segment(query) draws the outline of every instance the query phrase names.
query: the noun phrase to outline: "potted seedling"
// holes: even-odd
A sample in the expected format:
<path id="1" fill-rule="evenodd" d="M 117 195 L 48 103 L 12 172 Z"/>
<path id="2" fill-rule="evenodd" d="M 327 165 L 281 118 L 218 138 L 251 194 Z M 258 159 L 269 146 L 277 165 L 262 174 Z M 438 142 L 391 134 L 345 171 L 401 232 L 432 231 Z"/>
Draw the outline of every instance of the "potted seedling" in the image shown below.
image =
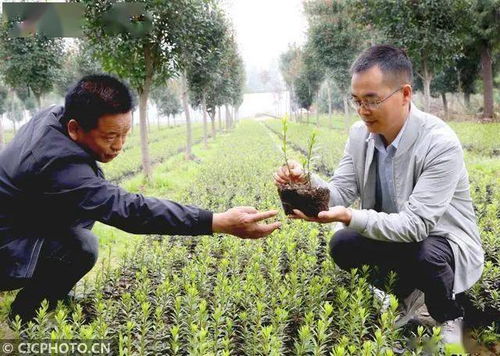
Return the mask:
<path id="1" fill-rule="evenodd" d="M 311 182 L 311 171 L 313 168 L 313 152 L 314 154 L 317 135 L 316 131 L 313 131 L 309 139 L 306 156 L 303 164 L 306 180 L 305 184 L 291 181 L 278 187 L 278 191 L 284 210 L 287 215 L 293 214 L 293 209 L 297 209 L 301 211 L 306 215 L 310 217 L 317 217 L 318 213 L 329 209 L 329 201 L 330 193 L 327 188 L 319 187 L 312 187 Z M 288 163 L 287 138 L 288 126 L 288 121 L 286 117 L 282 119 L 283 138 L 282 136 L 282 149 L 284 156 L 285 165 L 290 170 Z"/>

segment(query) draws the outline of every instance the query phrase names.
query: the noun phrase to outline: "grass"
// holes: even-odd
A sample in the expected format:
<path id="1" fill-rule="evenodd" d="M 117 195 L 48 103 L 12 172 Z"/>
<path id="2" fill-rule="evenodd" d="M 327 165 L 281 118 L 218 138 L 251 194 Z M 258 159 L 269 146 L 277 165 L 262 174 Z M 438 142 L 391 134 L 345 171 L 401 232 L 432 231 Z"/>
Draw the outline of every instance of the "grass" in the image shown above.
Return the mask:
<path id="1" fill-rule="evenodd" d="M 135 236 L 97 223 L 94 231 L 99 236 L 102 256 L 87 280 L 91 297 L 81 305 L 83 316 L 93 319 L 86 324 L 79 323 L 78 307 L 60 308 L 48 318 L 56 323 L 51 326 L 42 318 L 26 330 L 30 336 L 42 338 L 51 334 L 73 338 L 83 334 L 90 338 L 113 338 L 117 352 L 124 354 L 158 354 L 227 355 L 232 354 L 265 355 L 335 355 L 390 354 L 394 345 L 403 345 L 409 354 L 420 354 L 426 349 L 444 353 L 439 343 L 439 330 L 421 328 L 397 331 L 392 329 L 397 303 L 394 297 L 388 311 L 384 313 L 368 287 L 366 269 L 348 273 L 337 269 L 327 253 L 327 242 L 332 233 L 327 226 L 287 220 L 281 212 L 279 218 L 284 222 L 283 227 L 268 238 L 256 241 L 246 241 L 223 235 L 204 237 Z M 248 120 L 240 123 L 235 131 L 219 137 L 206 148 L 194 147 L 195 161 L 184 161 L 181 155 L 173 155 L 155 167 L 151 184 L 145 184 L 142 176 L 138 175 L 120 184 L 127 190 L 197 205 L 216 211 L 222 211 L 235 205 L 253 205 L 262 210 L 279 208 L 280 204 L 272 179 L 272 173 L 282 162 L 278 137 L 261 124 Z M 490 239 L 486 247 L 490 266 L 472 294 L 486 308 L 495 308 L 495 296 L 487 290 L 498 278 L 498 262 L 495 258 L 499 233 L 498 215 L 499 197 L 498 164 L 491 146 L 497 141 L 477 142 L 465 125 L 457 130 L 461 139 L 472 144 L 470 149 L 466 147 L 466 160 L 472 183 L 472 191 L 483 235 Z M 344 130 L 321 128 L 318 134 L 322 163 L 331 173 L 342 154 L 346 134 Z M 306 144 L 313 125 L 290 123 L 290 141 L 299 148 Z M 496 327 L 476 329 L 476 338 L 491 348 L 498 333 Z M 13 293 L 4 293 L 0 300 L 0 321 L 6 315 Z M 300 151 L 292 150 L 289 157 L 296 159 L 301 157 Z M 274 121 L 263 123 L 273 130 Z"/>

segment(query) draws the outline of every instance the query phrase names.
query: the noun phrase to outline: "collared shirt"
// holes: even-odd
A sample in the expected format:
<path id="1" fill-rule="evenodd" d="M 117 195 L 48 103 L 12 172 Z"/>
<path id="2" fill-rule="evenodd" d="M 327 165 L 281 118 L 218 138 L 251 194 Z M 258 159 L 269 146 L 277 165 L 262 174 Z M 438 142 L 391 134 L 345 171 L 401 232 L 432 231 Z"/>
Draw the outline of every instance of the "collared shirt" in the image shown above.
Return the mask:
<path id="1" fill-rule="evenodd" d="M 395 190 L 394 187 L 393 160 L 408 120 L 406 119 L 402 128 L 392 143 L 386 147 L 380 134 L 370 133 L 370 138 L 374 139 L 375 148 L 374 155 L 374 160 L 377 164 L 375 210 L 387 213 L 398 213 Z"/>

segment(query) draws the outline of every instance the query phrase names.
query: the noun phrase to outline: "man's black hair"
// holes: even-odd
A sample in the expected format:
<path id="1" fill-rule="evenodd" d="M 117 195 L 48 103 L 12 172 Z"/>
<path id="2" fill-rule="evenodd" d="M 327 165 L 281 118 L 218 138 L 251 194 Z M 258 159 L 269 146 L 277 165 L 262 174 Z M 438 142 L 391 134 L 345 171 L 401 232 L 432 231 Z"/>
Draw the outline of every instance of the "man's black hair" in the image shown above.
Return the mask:
<path id="1" fill-rule="evenodd" d="M 66 129 L 67 123 L 72 119 L 76 120 L 85 131 L 89 131 L 97 127 L 98 119 L 105 115 L 109 115 L 126 113 L 134 109 L 135 102 L 131 92 L 127 85 L 115 77 L 105 74 L 95 74 L 86 76 L 79 80 L 66 94 L 64 112 L 61 122 Z"/>
<path id="2" fill-rule="evenodd" d="M 378 66 L 384 75 L 384 78 L 389 82 L 391 82 L 397 85 L 407 84 L 412 84 L 413 80 L 413 70 L 411 61 L 404 50 L 390 45 L 375 45 L 363 51 L 353 63 L 350 70 L 352 74 L 363 72 L 375 66 Z"/>

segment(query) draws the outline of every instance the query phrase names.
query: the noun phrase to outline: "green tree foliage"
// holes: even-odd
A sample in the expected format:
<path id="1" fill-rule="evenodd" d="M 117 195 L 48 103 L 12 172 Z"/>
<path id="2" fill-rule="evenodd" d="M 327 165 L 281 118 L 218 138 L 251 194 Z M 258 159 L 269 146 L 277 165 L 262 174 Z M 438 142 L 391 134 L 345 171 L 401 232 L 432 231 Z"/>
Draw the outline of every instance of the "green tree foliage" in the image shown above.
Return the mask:
<path id="1" fill-rule="evenodd" d="M 71 86 L 75 84 L 78 80 L 87 75 L 99 73 L 103 71 L 98 60 L 94 58 L 91 49 L 85 41 L 79 40 L 76 46 L 68 48 L 58 76 L 55 81 L 55 90 L 58 95 L 64 97 Z"/>
<path id="2" fill-rule="evenodd" d="M 13 38 L 9 37 L 8 31 L 10 24 L 4 23 L 1 28 L 0 33 L 0 59 L 1 57 L 0 69 L 5 84 L 14 89 L 24 85 L 31 90 L 35 97 L 39 108 L 41 104 L 41 97 L 52 90 L 54 82 L 58 75 L 62 59 L 63 47 L 61 39 L 49 39 L 43 36 L 37 35 L 26 37 L 19 37 Z"/>
<path id="3" fill-rule="evenodd" d="M 187 67 L 192 63 L 201 59 L 203 54 L 203 30 L 206 25 L 204 18 L 208 7 L 214 6 L 214 2 L 207 0 L 192 0 L 162 1 L 148 0 L 140 3 L 145 5 L 146 12 L 142 18 L 137 18 L 132 21 L 136 25 L 141 25 L 145 19 L 150 20 L 152 25 L 150 31 L 142 36 L 137 36 L 130 32 L 125 32 L 108 31 L 109 27 L 105 26 L 111 7 L 116 1 L 100 0 L 81 0 L 86 6 L 86 32 L 93 50 L 100 59 L 104 69 L 127 79 L 139 94 L 139 103 L 143 168 L 146 178 L 149 179 L 151 175 L 151 165 L 149 155 L 147 125 L 147 101 L 154 82 L 162 82 L 181 73 L 185 74 Z M 190 140 L 190 123 L 188 119 L 188 143 Z"/>
<path id="4" fill-rule="evenodd" d="M 467 41 L 468 45 L 474 48 L 480 55 L 480 60 L 481 76 L 483 80 L 483 118 L 494 118 L 494 112 L 493 79 L 495 75 L 494 71 L 495 69 L 493 60 L 495 51 L 500 51 L 500 0 L 473 0 L 473 5 L 469 7 L 469 11 L 463 17 L 469 20 L 468 35 Z"/>
<path id="5" fill-rule="evenodd" d="M 302 58 L 303 64 L 294 85 L 294 89 L 298 106 L 307 110 L 308 111 L 316 98 L 323 76 L 323 68 L 319 66 L 317 61 L 316 61 L 312 51 L 308 50 L 303 52 Z"/>
<path id="6" fill-rule="evenodd" d="M 151 93 L 151 98 L 157 106 L 160 116 L 166 116 L 168 119 L 172 116 L 174 116 L 182 112 L 182 106 L 180 100 L 180 93 L 171 80 L 167 85 L 156 86 Z"/>
<path id="7" fill-rule="evenodd" d="M 464 48 L 462 56 L 457 60 L 456 64 L 458 72 L 459 78 L 459 91 L 464 93 L 465 106 L 470 109 L 470 95 L 475 93 L 476 91 L 475 83 L 479 77 L 480 65 L 480 53 L 473 46 L 469 45 Z"/>
<path id="8" fill-rule="evenodd" d="M 0 115 L 3 115 L 6 111 L 6 102 L 8 91 L 6 87 L 1 84 L 0 85 Z"/>
<path id="9" fill-rule="evenodd" d="M 230 72 L 230 81 L 231 89 L 230 104 L 237 108 L 243 103 L 244 86 L 246 80 L 244 63 L 242 58 L 239 54 L 235 40 L 232 38 L 231 40 L 232 44 L 229 59 L 231 65 Z"/>
<path id="10" fill-rule="evenodd" d="M 227 63 L 230 67 L 228 68 L 229 72 L 229 80 L 230 92 L 228 104 L 232 106 L 237 110 L 241 105 L 243 101 L 244 89 L 246 79 L 244 63 L 242 57 L 239 55 L 237 45 L 233 35 L 231 36 L 230 43 L 228 49 Z"/>
<path id="11" fill-rule="evenodd" d="M 14 132 L 16 132 L 16 124 L 22 121 L 23 117 L 24 109 L 25 109 L 23 104 L 16 94 L 15 92 L 11 91 L 7 96 L 6 104 L 6 108 L 7 118 L 12 122 L 13 126 Z"/>
<path id="12" fill-rule="evenodd" d="M 446 118 L 449 117 L 447 97 L 446 98 L 446 93 L 456 93 L 459 88 L 459 75 L 458 70 L 456 66 L 451 66 L 446 68 L 442 71 L 436 74 L 431 84 L 431 96 L 440 96 L 443 102 L 443 106 Z"/>
<path id="13" fill-rule="evenodd" d="M 390 43 L 402 48 L 406 49 L 414 64 L 416 72 L 423 82 L 425 109 L 429 109 L 431 91 L 430 86 L 433 77 L 452 62 L 453 56 L 460 52 L 463 43 L 462 39 L 465 31 L 466 23 L 464 16 L 470 4 L 470 0 L 444 0 L 440 1 L 428 0 L 415 1 L 411 0 L 396 1 L 392 0 L 358 0 L 356 5 L 365 21 L 374 25 Z"/>
<path id="14" fill-rule="evenodd" d="M 220 9 L 210 9 L 205 20 L 209 23 L 203 28 L 206 32 L 204 38 L 206 41 L 203 45 L 203 51 L 205 55 L 189 64 L 188 81 L 190 96 L 190 100 L 193 107 L 197 107 L 201 106 L 205 95 L 208 90 L 213 87 L 223 73 L 222 63 L 224 59 L 224 54 L 226 54 L 225 47 L 228 41 L 229 33 L 229 29 L 223 13 Z"/>
<path id="15" fill-rule="evenodd" d="M 101 0 L 81 0 L 86 8 L 86 22 L 85 33 L 89 41 L 89 44 L 105 70 L 116 74 L 120 77 L 128 79 L 131 85 L 139 93 L 139 108 L 142 161 L 143 169 L 146 179 L 151 179 L 151 163 L 149 155 L 147 124 L 147 102 L 154 80 L 174 74 L 172 69 L 174 57 L 173 53 L 175 44 L 172 37 L 179 30 L 175 28 L 180 21 L 175 21 L 177 11 L 182 11 L 182 5 L 180 1 L 161 2 L 157 1 L 148 1 L 143 2 L 153 25 L 151 31 L 143 36 L 135 36 L 131 33 L 126 31 L 110 31 L 106 21 L 108 16 L 115 1 Z"/>
<path id="16" fill-rule="evenodd" d="M 326 113 L 331 114 L 333 110 L 341 111 L 344 109 L 343 96 L 344 94 L 340 92 L 334 81 L 329 78 L 326 78 L 321 87 L 319 92 L 318 103 L 319 111 L 322 113 Z"/>
<path id="17" fill-rule="evenodd" d="M 215 33 L 217 36 L 221 34 L 221 25 L 217 8 L 218 4 L 216 0 L 184 0 L 184 2 L 189 2 L 189 8 L 178 14 L 184 28 L 177 34 L 178 44 L 178 61 L 176 62 L 179 67 L 179 74 L 181 75 L 182 93 L 181 97 L 184 113 L 186 117 L 187 139 L 185 156 L 187 160 L 193 158 L 191 151 L 192 141 L 191 122 L 189 106 L 189 94 L 190 90 L 189 81 L 189 77 L 191 69 L 203 64 L 204 58 L 212 55 L 213 45 L 215 40 L 221 37 L 211 38 Z M 206 76 L 202 82 L 205 82 Z"/>
<path id="18" fill-rule="evenodd" d="M 289 101 L 289 112 L 291 116 L 293 112 L 293 102 L 296 102 L 295 93 L 294 91 L 295 83 L 298 77 L 302 63 L 301 57 L 302 53 L 301 49 L 295 45 L 289 45 L 289 49 L 280 56 L 279 65 L 280 71 L 289 93 L 290 100 Z"/>
<path id="19" fill-rule="evenodd" d="M 200 38 L 204 39 L 203 48 L 204 55 L 198 60 L 191 63 L 188 68 L 187 75 L 188 84 L 190 95 L 190 100 L 193 107 L 200 107 L 203 112 L 204 143 L 206 146 L 208 135 L 207 114 L 208 110 L 207 103 L 207 96 L 214 96 L 217 85 L 224 73 L 224 68 L 221 66 L 224 60 L 224 56 L 227 52 L 225 46 L 229 39 L 229 28 L 223 13 L 219 8 L 209 8 L 205 18 L 206 24 L 202 28 L 205 34 Z M 212 134 L 215 138 L 215 107 L 210 107 L 210 116 L 212 123 Z M 211 104 L 215 103 L 212 99 Z"/>
<path id="20" fill-rule="evenodd" d="M 229 29 L 222 46 L 223 50 L 221 54 L 220 62 L 215 79 L 211 84 L 206 93 L 206 109 L 212 121 L 212 134 L 215 135 L 215 118 L 216 108 L 226 106 L 226 115 L 229 111 L 228 106 L 234 107 L 236 111 L 243 101 L 245 78 L 245 72 L 243 60 L 239 54 L 236 42 L 232 31 Z M 229 115 L 225 126 L 229 129 L 232 126 Z"/>
<path id="21" fill-rule="evenodd" d="M 25 109 L 29 111 L 31 115 L 34 115 L 38 109 L 37 104 L 35 100 L 35 98 L 29 87 L 23 86 L 21 86 L 14 89 L 15 93 L 22 103 L 24 108 Z"/>
<path id="22" fill-rule="evenodd" d="M 351 2 L 343 0 L 333 0 L 329 1 L 319 0 L 311 0 L 305 3 L 305 11 L 309 22 L 308 39 L 308 46 L 311 50 L 319 65 L 324 68 L 326 78 L 335 82 L 343 101 L 345 123 L 346 129 L 349 125 L 349 108 L 347 98 L 350 92 L 350 77 L 349 68 L 360 51 L 369 42 L 379 37 L 379 33 L 367 27 L 363 21 L 356 21 L 359 12 Z"/>
<path id="23" fill-rule="evenodd" d="M 353 9 L 349 6 L 349 2 L 338 0 L 328 1 L 316 0 L 306 2 L 305 8 L 309 23 L 308 38 L 310 47 L 318 61 L 328 72 L 335 81 L 340 90 L 346 94 L 349 92 L 350 80 L 349 68 L 363 45 L 362 28 L 353 19 Z"/>
<path id="24" fill-rule="evenodd" d="M 0 150 L 3 149 L 4 143 L 4 138 L 3 119 L 4 114 L 6 111 L 6 101 L 8 92 L 7 88 L 0 83 Z"/>

